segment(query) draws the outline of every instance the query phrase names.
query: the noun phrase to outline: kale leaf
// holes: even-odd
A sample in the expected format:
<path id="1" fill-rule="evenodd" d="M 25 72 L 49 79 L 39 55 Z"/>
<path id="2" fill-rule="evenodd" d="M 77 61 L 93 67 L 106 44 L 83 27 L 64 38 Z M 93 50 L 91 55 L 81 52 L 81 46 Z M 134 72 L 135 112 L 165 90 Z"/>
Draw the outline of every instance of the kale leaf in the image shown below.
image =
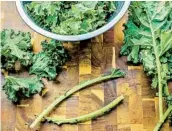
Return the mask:
<path id="1" fill-rule="evenodd" d="M 168 115 L 165 115 L 170 113 L 172 109 L 172 105 L 167 102 L 168 106 L 168 110 L 163 114 L 163 97 L 168 97 L 170 94 L 168 90 L 167 81 L 172 79 L 171 75 L 172 73 L 172 4 L 169 2 L 157 2 L 153 1 L 153 2 L 148 1 L 146 2 L 132 2 L 132 5 L 130 7 L 129 19 L 126 25 L 125 33 L 125 37 L 124 44 L 122 48 L 120 54 L 128 56 L 128 61 L 135 64 L 142 63 L 144 70 L 152 79 L 152 88 L 156 88 L 158 90 L 159 102 L 159 115 L 160 119 L 157 125 L 154 130 L 158 130 L 162 125 Z"/>
<path id="2" fill-rule="evenodd" d="M 43 41 L 42 44 L 42 51 L 39 53 L 34 55 L 32 59 L 32 61 L 33 65 L 31 67 L 29 71 L 30 74 L 34 74 L 42 78 L 48 78 L 50 80 L 54 79 L 59 71 L 60 71 L 61 67 L 66 61 L 68 57 L 67 53 L 62 44 L 62 43 L 55 40 L 52 40 L 48 43 L 47 41 Z"/>
<path id="3" fill-rule="evenodd" d="M 82 34 L 93 31 L 101 27 L 107 23 L 107 18 L 116 10 L 115 3 L 116 2 L 108 1 L 62 1 L 54 2 L 56 1 L 46 2 L 37 2 L 33 1 L 25 5 L 26 10 L 30 16 L 34 21 L 37 24 L 41 27 L 47 30 L 58 34 L 73 35 Z"/>
<path id="4" fill-rule="evenodd" d="M 43 84 L 41 80 L 39 79 L 41 78 L 36 77 L 32 77 L 22 78 L 11 76 L 6 76 L 5 78 L 5 82 L 3 86 L 3 90 L 5 90 L 6 95 L 7 93 L 8 99 L 9 99 L 13 102 L 18 102 L 22 99 L 24 98 L 28 98 L 32 95 L 38 93 L 42 90 L 43 86 Z"/>
<path id="5" fill-rule="evenodd" d="M 0 32 L 1 38 L 0 45 L 1 43 L 0 49 L 1 47 L 1 68 L 5 69 L 6 70 L 13 70 L 16 61 L 19 61 L 21 65 L 26 66 L 30 65 L 31 63 L 30 58 L 31 60 L 32 55 L 31 50 L 31 37 L 30 33 L 26 33 L 19 31 L 18 32 L 11 29 L 12 30 L 10 30 L 5 29 Z"/>
<path id="6" fill-rule="evenodd" d="M 163 78 L 162 73 L 163 73 L 165 69 L 161 69 L 164 67 L 168 69 L 167 73 L 171 73 L 170 69 L 171 64 L 172 46 L 172 31 L 171 24 L 172 18 L 170 17 L 172 10 L 172 8 L 170 2 L 133 2 L 130 8 L 130 13 L 129 20 L 126 25 L 126 30 L 124 31 L 125 35 L 125 41 L 123 46 L 121 49 L 121 53 L 122 55 L 126 55 L 128 56 L 128 60 L 129 62 L 133 62 L 134 64 L 143 63 L 144 70 L 146 71 L 147 75 L 152 76 L 154 80 L 155 79 L 158 79 L 159 74 L 162 80 Z M 159 85 L 155 82 L 156 83 L 153 87 L 155 88 Z M 170 79 L 171 75 L 166 78 Z M 160 71 L 158 75 L 158 71 L 158 70 Z"/>

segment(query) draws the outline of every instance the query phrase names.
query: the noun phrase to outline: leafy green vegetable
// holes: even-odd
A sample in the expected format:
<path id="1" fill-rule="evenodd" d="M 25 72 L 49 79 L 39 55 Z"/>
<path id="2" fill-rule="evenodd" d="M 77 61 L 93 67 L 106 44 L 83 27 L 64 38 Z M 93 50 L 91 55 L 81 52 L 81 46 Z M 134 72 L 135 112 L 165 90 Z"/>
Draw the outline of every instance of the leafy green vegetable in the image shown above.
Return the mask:
<path id="1" fill-rule="evenodd" d="M 40 53 L 39 53 L 33 56 L 32 60 L 33 64 L 30 69 L 29 72 L 31 74 L 35 74 L 40 77 L 44 77 L 55 78 L 56 74 L 57 75 L 55 66 L 52 65 L 49 60 L 51 59 L 43 52 L 42 52 Z"/>
<path id="2" fill-rule="evenodd" d="M 36 74 L 37 76 L 38 77 L 24 78 L 19 78 L 11 76 L 9 76 L 5 77 L 6 81 L 3 87 L 4 90 L 10 100 L 14 102 L 18 102 L 20 98 L 24 98 L 29 97 L 33 94 L 40 92 L 43 86 L 42 82 L 40 78 L 45 77 L 50 79 L 54 79 L 57 74 L 60 70 L 60 66 L 62 66 L 66 61 L 68 56 L 62 44 L 62 43 L 52 40 L 49 43 L 45 41 L 42 42 L 42 50 L 41 52 L 37 54 L 33 54 L 31 50 L 31 37 L 30 33 L 19 32 L 21 31 L 16 32 L 13 30 L 5 30 L 4 28 L 4 30 L 0 32 L 1 36 L 1 63 L 1 68 L 7 70 L 13 70 L 15 67 L 15 63 L 18 61 L 24 66 L 30 67 L 30 74 Z"/>
<path id="3" fill-rule="evenodd" d="M 135 63 L 133 64 L 142 63 L 144 70 L 148 76 L 152 77 L 152 87 L 158 89 L 159 101 L 159 113 L 160 121 L 157 125 L 154 130 L 159 130 L 159 129 L 165 120 L 167 115 L 171 112 L 171 104 L 168 104 L 169 110 L 165 113 L 163 113 L 163 96 L 168 98 L 169 94 L 167 83 L 167 81 L 172 79 L 171 75 L 172 73 L 172 57 L 171 59 L 172 53 L 172 4 L 169 2 L 147 2 L 133 2 L 130 8 L 130 12 L 129 19 L 126 25 L 126 30 L 124 31 L 125 35 L 125 42 L 121 50 L 121 54 L 129 56 L 127 61 Z"/>
<path id="4" fill-rule="evenodd" d="M 12 76 L 6 76 L 5 79 L 5 84 L 3 86 L 3 90 L 5 90 L 6 95 L 7 93 L 8 99 L 9 99 L 13 102 L 17 102 L 21 99 L 24 98 L 28 98 L 32 95 L 38 93 L 42 90 L 43 86 L 42 81 L 37 77 L 20 78 Z"/>
<path id="5" fill-rule="evenodd" d="M 0 45 L 1 43 L 0 49 L 1 47 L 1 68 L 8 70 L 13 70 L 14 68 L 15 62 L 18 61 L 24 66 L 27 66 L 31 64 L 30 60 L 32 56 L 31 49 L 31 37 L 30 33 L 26 33 L 19 31 L 18 32 L 11 29 L 12 30 L 10 30 L 5 29 L 0 32 L 1 38 Z"/>
<path id="6" fill-rule="evenodd" d="M 79 91 L 80 90 L 92 85 L 94 85 L 94 84 L 106 81 L 117 78 L 124 77 L 125 75 L 125 73 L 119 69 L 115 69 L 113 68 L 110 72 L 103 74 L 96 78 L 91 80 L 83 81 L 79 83 L 70 90 L 68 91 L 64 94 L 58 98 L 57 98 L 42 112 L 35 120 L 30 126 L 30 128 L 34 128 L 37 124 L 41 122 L 43 118 L 47 116 L 50 112 L 64 100 L 71 96 L 73 94 Z M 91 118 L 102 114 L 103 113 L 104 113 L 104 111 L 102 112 L 103 111 L 99 111 L 95 113 L 93 113 L 93 116 Z M 88 117 L 90 118 L 90 115 L 86 116 L 83 117 L 85 121 L 85 117 L 87 118 Z M 81 122 L 83 119 L 83 118 L 79 119 Z M 106 108 L 107 112 L 109 108 Z M 95 114 L 98 113 L 97 115 Z"/>
<path id="7" fill-rule="evenodd" d="M 33 65 L 31 67 L 29 71 L 30 74 L 36 74 L 37 76 L 46 78 L 50 79 L 50 80 L 55 78 L 58 72 L 60 71 L 61 67 L 66 61 L 68 57 L 67 53 L 62 44 L 62 43 L 55 40 L 51 40 L 49 43 L 46 41 L 42 42 L 42 51 L 39 53 L 34 55 L 32 59 L 32 61 Z"/>
<path id="8" fill-rule="evenodd" d="M 27 11 L 30 16 L 35 22 L 37 24 L 43 28 L 47 30 L 58 34 L 73 35 L 82 34 L 93 31 L 101 27 L 107 23 L 107 18 L 116 10 L 115 6 L 115 2 L 109 1 L 57 1 L 46 2 L 40 1 L 42 2 L 37 2 L 33 1 L 25 5 L 25 7 Z"/>

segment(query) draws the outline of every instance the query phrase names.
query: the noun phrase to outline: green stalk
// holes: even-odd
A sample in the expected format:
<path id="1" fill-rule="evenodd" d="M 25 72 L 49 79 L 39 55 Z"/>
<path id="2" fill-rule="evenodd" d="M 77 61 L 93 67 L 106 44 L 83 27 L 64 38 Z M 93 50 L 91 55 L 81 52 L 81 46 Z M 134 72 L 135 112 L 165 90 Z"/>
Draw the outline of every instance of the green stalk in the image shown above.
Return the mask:
<path id="1" fill-rule="evenodd" d="M 103 81 L 105 81 L 116 78 L 121 77 L 122 77 L 126 74 L 123 72 L 122 72 L 118 69 L 112 69 L 110 73 L 111 74 L 106 74 L 102 75 L 97 78 L 91 80 L 85 81 L 82 82 L 77 85 L 63 95 L 56 99 L 41 113 L 30 126 L 30 128 L 34 128 L 37 124 L 41 122 L 43 118 L 47 116 L 55 107 L 56 106 L 64 100 L 70 96 L 78 91 L 94 84 L 99 83 Z"/>
<path id="2" fill-rule="evenodd" d="M 151 22 L 150 18 L 149 18 L 147 14 L 147 19 L 148 17 L 151 32 L 152 36 L 151 34 L 153 43 L 153 49 L 155 53 L 156 62 L 155 60 L 156 63 L 158 75 L 158 84 L 159 98 L 159 121 L 162 122 L 163 120 L 163 102 L 162 98 L 163 100 L 162 91 L 162 86 L 161 71 L 161 64 L 159 60 L 159 57 L 156 45 L 156 41 L 154 35 L 155 37 L 155 35 Z"/>
<path id="3" fill-rule="evenodd" d="M 165 121 L 172 110 L 172 106 L 169 106 L 167 110 L 166 111 L 163 116 L 162 121 L 159 121 L 155 127 L 153 131 L 159 131 L 161 127 Z"/>
<path id="4" fill-rule="evenodd" d="M 61 119 L 49 117 L 44 118 L 48 121 L 58 125 L 65 124 L 72 124 L 84 122 L 89 120 L 94 119 L 105 114 L 106 113 L 112 110 L 112 108 L 113 108 L 119 104 L 124 98 L 124 96 L 122 95 L 120 96 L 113 101 L 109 104 L 102 108 L 91 113 L 81 116 L 75 117 L 76 118 L 65 119 Z"/>

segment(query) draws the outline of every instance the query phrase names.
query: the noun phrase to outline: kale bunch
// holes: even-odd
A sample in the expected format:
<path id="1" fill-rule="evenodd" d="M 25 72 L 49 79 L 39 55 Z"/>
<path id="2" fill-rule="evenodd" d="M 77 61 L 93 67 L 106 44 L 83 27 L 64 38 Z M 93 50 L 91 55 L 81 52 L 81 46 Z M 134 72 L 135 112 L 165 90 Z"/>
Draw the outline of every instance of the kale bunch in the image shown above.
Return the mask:
<path id="1" fill-rule="evenodd" d="M 51 40 L 50 42 L 44 41 L 42 43 L 42 51 L 37 54 L 34 55 L 32 59 L 32 61 L 33 65 L 30 68 L 29 72 L 30 74 L 34 74 L 42 78 L 48 78 L 50 80 L 54 79 L 59 71 L 61 70 L 61 66 L 67 61 L 68 57 L 67 51 L 64 48 L 61 42 L 59 42 L 55 40 Z"/>
<path id="2" fill-rule="evenodd" d="M 58 34 L 69 35 L 75 35 L 82 34 L 93 31 L 101 27 L 106 24 L 109 16 L 116 10 L 114 1 L 55 1 L 37 2 L 33 1 L 25 5 L 26 10 L 30 16 L 34 21 L 37 24 L 41 27 L 47 30 Z"/>
<path id="3" fill-rule="evenodd" d="M 1 53 L 1 68 L 7 70 L 13 70 L 15 67 L 15 62 L 18 61 L 19 61 L 21 65 L 25 66 L 29 66 L 31 63 L 31 61 L 30 60 L 33 54 L 31 51 L 31 36 L 29 32 L 27 33 L 26 33 L 19 31 L 15 31 L 11 29 L 12 30 L 3 29 L 5 30 L 0 31 L 1 39 L 0 43 Z"/>
<path id="4" fill-rule="evenodd" d="M 125 36 L 124 44 L 121 50 L 121 55 L 128 55 L 128 61 L 135 64 L 142 63 L 145 73 L 152 78 L 152 85 L 151 83 L 152 88 L 157 89 L 159 98 L 159 122 L 154 130 L 159 130 L 159 129 L 165 120 L 168 115 L 172 110 L 172 105 L 168 103 L 172 97 L 169 97 L 170 95 L 168 88 L 167 82 L 172 80 L 172 6 L 171 2 L 165 1 L 161 2 L 149 1 L 144 2 L 132 2 L 129 11 L 130 11 L 129 16 L 129 20 L 125 26 L 126 28 L 124 32 Z M 168 104 L 168 108 L 164 114 L 163 110 L 163 97 L 168 98 L 167 104 Z"/>

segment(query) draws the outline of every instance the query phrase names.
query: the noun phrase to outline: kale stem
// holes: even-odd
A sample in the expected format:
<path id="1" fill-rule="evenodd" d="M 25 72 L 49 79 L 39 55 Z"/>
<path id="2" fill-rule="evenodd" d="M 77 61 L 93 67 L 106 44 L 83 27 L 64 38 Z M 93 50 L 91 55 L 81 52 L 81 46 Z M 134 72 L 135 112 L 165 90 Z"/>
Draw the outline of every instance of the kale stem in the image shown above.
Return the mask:
<path id="1" fill-rule="evenodd" d="M 155 127 L 153 131 L 159 131 L 161 127 L 165 121 L 172 110 L 172 106 L 169 106 L 167 110 L 166 111 L 163 116 L 162 121 L 159 121 Z"/>
<path id="2" fill-rule="evenodd" d="M 122 77 L 126 74 L 117 69 L 112 69 L 111 74 L 103 75 L 100 76 L 100 77 L 90 80 L 82 82 L 77 85 L 63 95 L 56 99 L 41 113 L 30 126 L 30 128 L 34 128 L 37 124 L 41 122 L 41 120 L 51 112 L 55 107 L 56 106 L 64 100 L 70 96 L 78 91 L 94 84 L 99 83 L 103 81 L 105 81 L 116 78 L 121 77 Z"/>
<path id="3" fill-rule="evenodd" d="M 163 100 L 162 93 L 162 86 L 161 71 L 161 64 L 159 59 L 159 55 L 157 49 L 158 51 L 157 47 L 155 37 L 154 31 L 152 26 L 150 18 L 148 17 L 148 13 L 146 12 L 149 22 L 151 32 L 152 36 L 151 34 L 153 43 L 153 48 L 155 53 L 155 57 L 156 61 L 155 60 L 156 63 L 158 75 L 158 84 L 159 98 L 159 117 L 160 121 L 163 121 L 163 105 L 162 98 Z"/>
<path id="4" fill-rule="evenodd" d="M 158 76 L 158 84 L 159 98 L 159 113 L 160 121 L 164 120 L 163 119 L 163 103 L 162 100 L 163 102 L 162 98 L 163 100 L 162 92 L 162 85 L 161 81 L 162 83 L 161 76 L 161 64 L 159 60 L 159 57 L 157 52 L 155 40 L 154 35 L 153 37 L 153 41 L 154 45 L 153 43 L 154 47 L 153 45 L 154 48 L 156 61 Z"/>
<path id="5" fill-rule="evenodd" d="M 113 101 L 109 104 L 102 108 L 91 113 L 81 116 L 75 117 L 76 118 L 62 119 L 55 118 L 49 117 L 44 118 L 48 121 L 58 125 L 65 124 L 73 124 L 87 121 L 93 119 L 97 118 L 97 117 L 101 116 L 106 113 L 112 110 L 112 108 L 113 108 L 121 102 L 124 98 L 124 96 L 122 95 L 118 97 Z"/>

